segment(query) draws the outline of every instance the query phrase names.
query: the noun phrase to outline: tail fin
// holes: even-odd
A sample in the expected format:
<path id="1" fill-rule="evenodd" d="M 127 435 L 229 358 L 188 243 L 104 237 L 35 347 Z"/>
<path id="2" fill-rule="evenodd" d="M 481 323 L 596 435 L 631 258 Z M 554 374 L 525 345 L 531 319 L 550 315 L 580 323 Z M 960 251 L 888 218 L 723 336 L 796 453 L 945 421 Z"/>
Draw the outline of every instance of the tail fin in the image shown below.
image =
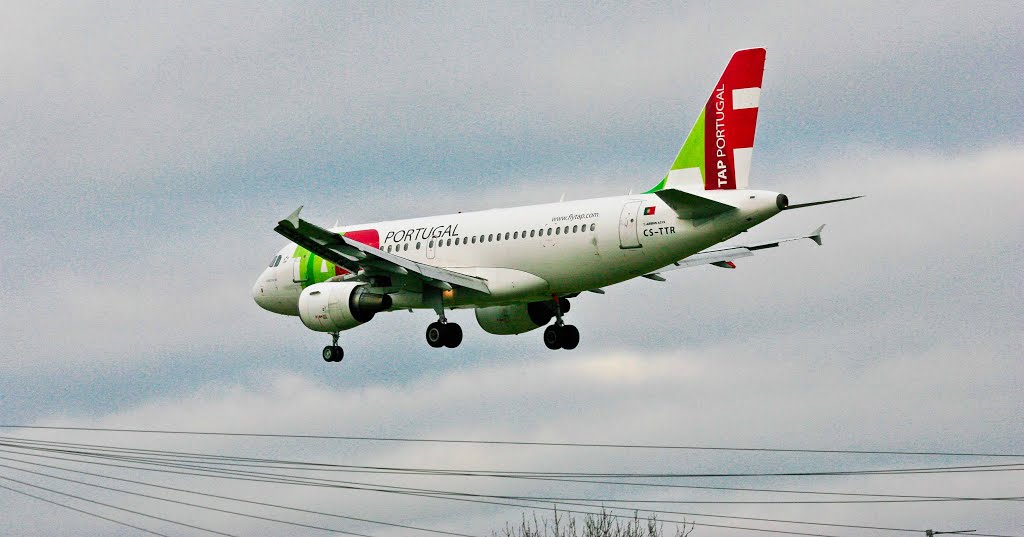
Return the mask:
<path id="1" fill-rule="evenodd" d="M 649 192 L 670 188 L 693 191 L 748 188 L 749 175 L 766 51 L 763 47 L 736 51 L 702 110 L 665 178 Z"/>

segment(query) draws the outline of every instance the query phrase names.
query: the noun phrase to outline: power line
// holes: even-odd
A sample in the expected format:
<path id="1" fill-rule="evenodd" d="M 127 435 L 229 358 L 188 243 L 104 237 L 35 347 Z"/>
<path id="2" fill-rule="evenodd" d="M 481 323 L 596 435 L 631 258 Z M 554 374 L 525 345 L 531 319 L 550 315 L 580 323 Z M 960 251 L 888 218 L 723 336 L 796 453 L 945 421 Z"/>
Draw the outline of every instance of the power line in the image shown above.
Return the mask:
<path id="1" fill-rule="evenodd" d="M 102 451 L 154 454 L 165 457 L 172 457 L 181 460 L 188 458 L 213 459 L 220 461 L 246 461 L 286 465 L 282 466 L 260 465 L 239 465 L 280 469 L 281 468 L 305 470 L 310 469 L 320 471 L 337 471 L 359 473 L 388 473 L 404 475 L 448 476 L 463 477 L 459 474 L 411 473 L 396 470 L 392 471 L 379 470 L 365 471 L 356 469 L 361 467 L 302 461 L 286 461 L 271 459 L 218 455 L 201 453 L 146 449 L 104 445 L 35 440 L 27 440 L 13 439 L 17 443 L 25 442 L 35 445 L 54 445 L 91 448 L 97 448 Z M 967 498 L 959 497 L 852 493 L 730 487 L 687 485 L 664 483 L 641 483 L 622 481 L 587 480 L 531 476 L 514 476 L 466 474 L 470 477 L 485 477 L 594 484 L 641 486 L 698 489 L 731 491 L 846 496 L 940 500 L 962 500 Z M 310 466 L 313 468 L 301 468 L 301 466 Z M 10 438 L 0 437 L 1 440 Z"/>
<path id="2" fill-rule="evenodd" d="M 0 459 L 18 462 L 25 464 L 61 470 L 74 473 L 88 475 L 112 480 L 121 481 L 157 488 L 247 503 L 333 517 L 338 515 L 262 502 L 247 500 L 226 496 L 176 488 L 123 478 L 68 468 L 62 466 L 50 465 L 6 457 L 0 457 Z M 716 518 L 808 525 L 880 530 L 891 531 L 915 532 L 920 530 L 900 528 L 891 528 L 842 524 L 835 524 L 750 517 L 717 515 L 702 513 L 676 513 L 688 516 L 700 516 Z M 393 524 L 386 525 L 431 532 L 468 537 L 463 534 Z M 362 519 L 353 519 L 380 524 L 384 523 Z"/>
<path id="3" fill-rule="evenodd" d="M 437 499 L 532 509 L 537 509 L 538 505 L 527 505 L 483 499 L 491 496 L 467 497 L 460 496 L 456 497 L 446 496 L 444 491 L 432 491 L 428 489 L 410 489 L 406 487 L 368 488 L 349 487 L 336 484 L 331 480 L 323 480 L 312 478 L 297 478 L 259 472 L 197 468 L 208 473 L 195 473 L 131 466 L 126 466 L 41 455 L 23 454 L 46 458 L 55 458 L 77 462 L 149 471 L 171 473 L 234 480 L 268 482 L 297 485 L 363 490 Z M 859 529 L 867 529 L 897 531 L 924 531 L 899 528 L 888 528 L 782 520 L 778 519 L 760 519 L 753 517 L 736 517 L 651 509 L 638 509 L 626 507 L 612 507 L 574 502 L 555 502 L 524 497 L 508 496 L 507 499 L 554 505 L 567 505 L 658 514 L 678 514 L 686 516 L 702 516 L 712 518 L 718 518 L 838 527 L 855 527 Z M 768 530 L 768 529 L 698 523 L 706 526 L 789 534 L 820 536 L 822 534 Z M 196 468 L 191 466 L 167 462 L 150 464 L 161 466 Z M 601 513 L 576 510 L 572 513 L 597 515 Z M 666 522 L 689 523 L 685 521 L 662 520 Z M 238 477 L 238 475 L 249 476 L 256 475 L 261 477 Z M 613 515 L 619 518 L 629 518 L 623 515 Z M 1013 537 L 993 535 L 991 537 Z"/>
<path id="4" fill-rule="evenodd" d="M 330 517 L 346 519 L 355 521 L 418 531 L 462 537 L 474 537 L 467 534 L 438 530 L 429 529 L 420 527 L 380 521 L 312 510 L 287 506 L 276 504 L 196 491 L 161 485 L 74 469 L 61 466 L 44 464 L 8 457 L 0 457 L 0 459 L 29 465 L 54 469 L 140 485 L 178 492 L 250 504 Z"/>
<path id="5" fill-rule="evenodd" d="M 266 433 L 147 429 L 58 426 L 40 426 L 9 424 L 0 424 L 0 428 L 39 430 L 51 430 L 183 435 L 269 438 L 360 441 L 408 443 L 430 443 L 552 447 L 631 449 L 720 451 L 743 452 L 813 453 L 822 454 L 871 455 L 938 456 L 973 457 L 1001 457 L 1024 458 L 1024 454 L 998 453 L 926 451 L 890 450 L 828 449 L 706 446 L 682 445 L 562 442 L 493 440 L 453 439 L 367 436 Z"/>
<path id="6" fill-rule="evenodd" d="M 0 479 L 17 483 L 33 488 L 47 491 L 56 494 L 77 499 L 83 501 L 134 514 L 141 516 L 190 528 L 227 537 L 240 537 L 235 535 L 193 525 L 125 508 L 102 502 L 63 492 L 18 480 L 8 477 L 0 476 Z"/>
<path id="7" fill-rule="evenodd" d="M 1018 501 L 1022 497 L 950 497 L 906 499 L 850 500 L 823 500 L 805 501 L 801 500 L 757 501 L 697 500 L 660 500 L 656 501 L 611 499 L 605 498 L 571 498 L 551 497 L 533 498 L 529 497 L 457 492 L 431 489 L 385 486 L 388 490 L 368 489 L 368 487 L 383 487 L 376 483 L 325 479 L 274 473 L 237 470 L 212 469 L 192 461 L 178 462 L 159 459 L 155 460 L 142 457 L 130 457 L 118 455 L 98 454 L 39 448 L 26 448 L 95 458 L 119 460 L 144 464 L 211 471 L 233 475 L 259 476 L 263 478 L 269 478 L 277 482 L 308 483 L 327 483 L 357 490 L 377 490 L 381 492 L 396 490 L 423 492 L 451 496 L 486 497 L 504 499 L 521 499 L 551 502 L 586 501 L 618 503 L 665 503 L 690 504 L 874 504 L 979 501 Z"/>
<path id="8" fill-rule="evenodd" d="M 1013 463 L 982 465 L 966 465 L 864 470 L 724 473 L 636 473 L 554 472 L 536 471 L 426 468 L 354 465 L 343 465 L 323 463 L 307 463 L 291 461 L 270 461 L 285 465 L 281 468 L 291 469 L 295 465 L 307 465 L 328 468 L 337 468 L 363 470 L 383 473 L 392 472 L 413 474 L 496 477 L 524 476 L 539 477 L 639 478 L 722 478 L 745 477 L 809 477 L 832 476 L 888 475 L 940 473 L 961 473 L 995 471 L 1024 471 L 1024 463 Z M 0 445 L 25 449 L 45 449 L 20 445 L 21 440 L 9 441 L 0 441 Z M 198 458 L 215 458 L 219 456 L 170 452 L 161 452 L 165 455 L 171 453 L 178 457 L 183 455 Z M 29 440 L 37 444 L 68 445 L 63 443 L 34 440 Z M 245 466 L 235 462 L 211 462 L 215 464 Z M 109 448 L 129 452 L 155 450 L 134 450 L 130 448 Z M 234 460 L 247 460 L 240 457 L 230 457 Z"/>
<path id="9" fill-rule="evenodd" d="M 4 485 L 0 485 L 0 489 L 3 489 L 32 498 L 73 511 L 93 517 L 108 521 L 120 525 L 141 531 L 153 535 L 160 537 L 169 537 L 168 535 L 156 532 L 151 530 L 102 515 L 74 507 L 39 496 L 12 488 Z"/>
<path id="10" fill-rule="evenodd" d="M 139 497 L 157 500 L 207 510 L 266 521 L 301 527 L 326 531 L 359 537 L 373 537 L 366 534 L 353 532 L 277 519 L 206 506 L 127 490 L 87 482 L 24 469 L 0 463 L 1 467 L 68 482 Z M 6 479 L 1 475 L 0 479 Z"/>
<path id="11" fill-rule="evenodd" d="M 664 522 L 685 523 L 709 527 L 714 527 L 730 529 L 738 529 L 750 531 L 811 537 L 836 537 L 838 536 L 823 534 L 769 529 L 694 522 L 665 520 Z M 181 523 L 135 511 L 128 510 L 100 502 L 86 499 L 73 495 L 52 490 L 47 488 L 0 476 L 1 479 L 17 482 L 27 486 L 44 490 L 98 504 L 134 513 L 139 515 L 166 521 L 181 524 Z M 565 510 L 565 512 L 570 512 L 580 514 L 599 515 L 603 513 L 584 511 L 575 511 Z M 518 506 L 514 504 L 504 504 L 493 502 L 476 502 L 479 503 L 493 503 L 497 505 Z M 608 516 L 619 518 L 630 518 L 625 516 L 608 513 Z M 517 507 L 534 508 L 531 506 L 519 506 Z M 230 535 L 217 532 L 213 532 L 225 535 Z M 203 528 L 194 527 L 198 530 Z M 203 530 L 212 532 L 214 530 Z"/>

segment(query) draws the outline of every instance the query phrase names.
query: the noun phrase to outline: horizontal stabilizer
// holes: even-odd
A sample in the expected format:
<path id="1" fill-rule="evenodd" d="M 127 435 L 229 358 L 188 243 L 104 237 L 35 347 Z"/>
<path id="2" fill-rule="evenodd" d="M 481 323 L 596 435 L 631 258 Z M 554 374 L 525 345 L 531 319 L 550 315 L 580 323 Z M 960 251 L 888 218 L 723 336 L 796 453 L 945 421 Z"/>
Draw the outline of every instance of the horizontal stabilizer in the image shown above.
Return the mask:
<path id="1" fill-rule="evenodd" d="M 806 239 L 812 239 L 818 246 L 822 244 L 821 237 L 822 231 L 825 226 L 821 225 L 809 234 L 788 237 L 762 242 L 732 246 L 700 252 L 661 268 L 654 272 L 643 276 L 651 279 L 655 276 L 660 277 L 658 273 L 685 268 L 704 265 L 710 265 L 723 268 L 735 268 L 734 260 L 745 257 L 753 256 L 755 251 L 777 247 L 784 243 Z"/>
<path id="2" fill-rule="evenodd" d="M 695 219 L 711 217 L 737 208 L 736 207 L 689 192 L 671 188 L 658 191 L 654 193 L 671 208 L 681 219 Z"/>
<path id="3" fill-rule="evenodd" d="M 809 237 L 812 240 L 819 246 L 823 245 L 822 244 L 821 234 L 823 229 L 826 226 L 823 224 L 813 231 Z"/>

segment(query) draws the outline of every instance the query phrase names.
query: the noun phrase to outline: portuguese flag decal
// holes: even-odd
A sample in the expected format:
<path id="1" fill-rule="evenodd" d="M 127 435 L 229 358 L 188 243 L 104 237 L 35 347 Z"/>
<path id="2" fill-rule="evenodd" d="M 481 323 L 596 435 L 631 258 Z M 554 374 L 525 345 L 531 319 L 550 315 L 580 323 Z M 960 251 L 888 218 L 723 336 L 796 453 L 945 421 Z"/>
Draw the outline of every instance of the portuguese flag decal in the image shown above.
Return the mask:
<path id="1" fill-rule="evenodd" d="M 650 207 L 645 207 L 643 213 L 645 216 L 654 215 L 655 213 L 655 206 L 648 206 Z"/>

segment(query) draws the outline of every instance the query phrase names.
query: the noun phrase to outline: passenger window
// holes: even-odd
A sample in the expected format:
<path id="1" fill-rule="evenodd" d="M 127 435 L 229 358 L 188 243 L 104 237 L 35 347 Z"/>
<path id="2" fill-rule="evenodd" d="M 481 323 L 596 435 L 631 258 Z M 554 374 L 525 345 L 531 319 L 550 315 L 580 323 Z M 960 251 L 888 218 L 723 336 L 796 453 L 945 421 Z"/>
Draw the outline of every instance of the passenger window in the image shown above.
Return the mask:
<path id="1" fill-rule="evenodd" d="M 578 226 L 576 225 L 574 225 L 572 231 L 574 233 L 576 233 L 578 229 Z"/>
<path id="2" fill-rule="evenodd" d="M 409 247 L 409 245 L 407 242 L 404 246 L 404 251 L 408 251 Z"/>
<path id="3" fill-rule="evenodd" d="M 552 230 L 553 229 L 549 228 L 547 230 L 547 234 L 549 237 L 552 233 Z"/>
<path id="4" fill-rule="evenodd" d="M 563 230 L 563 233 L 568 234 L 569 230 L 569 227 L 567 226 L 565 226 Z"/>
<path id="5" fill-rule="evenodd" d="M 507 232 L 504 235 L 504 239 L 507 240 L 509 240 L 510 234 L 511 233 Z"/>
<path id="6" fill-rule="evenodd" d="M 446 242 L 446 246 L 451 246 L 452 244 L 452 239 L 448 238 Z"/>
<path id="7" fill-rule="evenodd" d="M 559 235 L 560 233 L 560 229 L 562 228 L 555 228 L 555 235 Z"/>
<path id="8" fill-rule="evenodd" d="M 455 244 L 457 247 L 460 243 L 460 238 L 457 237 L 455 240 Z"/>
<path id="9" fill-rule="evenodd" d="M 471 239 L 471 243 L 474 244 L 476 243 L 476 236 L 473 236 Z"/>
<path id="10" fill-rule="evenodd" d="M 590 226 L 590 231 L 595 231 L 596 225 L 597 224 L 593 223 Z"/>
<path id="11" fill-rule="evenodd" d="M 421 243 L 419 242 L 417 242 L 415 247 L 417 251 L 418 250 L 421 248 Z"/>
<path id="12" fill-rule="evenodd" d="M 497 242 L 502 240 L 502 236 L 501 233 L 498 233 L 496 237 Z"/>
<path id="13" fill-rule="evenodd" d="M 491 235 L 488 235 L 488 242 L 492 242 L 493 240 L 493 234 L 489 234 Z"/>
<path id="14" fill-rule="evenodd" d="M 519 232 L 518 231 L 513 233 L 513 239 L 518 239 Z"/>
<path id="15" fill-rule="evenodd" d="M 434 247 L 434 241 L 433 240 L 429 241 L 429 246 L 427 247 L 432 248 Z"/>

